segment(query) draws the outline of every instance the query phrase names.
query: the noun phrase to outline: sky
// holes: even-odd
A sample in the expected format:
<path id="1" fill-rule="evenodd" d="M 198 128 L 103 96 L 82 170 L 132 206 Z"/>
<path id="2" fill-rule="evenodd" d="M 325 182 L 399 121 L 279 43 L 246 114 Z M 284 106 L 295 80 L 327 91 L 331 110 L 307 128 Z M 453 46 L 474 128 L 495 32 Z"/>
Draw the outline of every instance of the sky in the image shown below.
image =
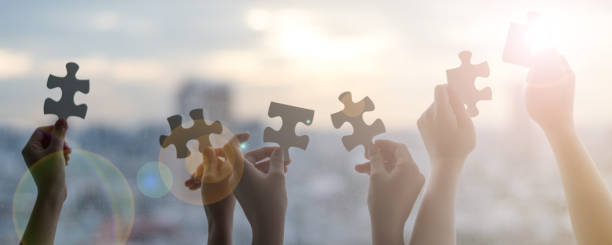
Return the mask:
<path id="1" fill-rule="evenodd" d="M 494 100 L 479 102 L 480 115 L 473 120 L 484 126 L 503 127 L 518 117 L 516 107 L 520 107 L 520 88 L 524 85 L 527 69 L 500 61 L 510 22 L 525 23 L 528 11 L 538 11 L 549 24 L 552 34 L 550 42 L 566 56 L 577 77 L 575 115 L 579 126 L 606 126 L 612 124 L 611 81 L 608 77 L 610 66 L 605 60 L 612 58 L 612 2 L 603 0 L 567 1 L 344 1 L 312 1 L 37 1 L 2 1 L 0 10 L 0 124 L 23 127 L 31 127 L 52 121 L 53 116 L 42 114 L 44 98 L 60 98 L 59 89 L 49 90 L 45 85 L 49 74 L 64 76 L 66 62 L 75 61 L 80 67 L 77 77 L 91 80 L 90 94 L 77 94 L 75 102 L 89 104 L 87 120 L 69 119 L 76 124 L 110 124 L 122 127 L 136 127 L 146 122 L 164 124 L 166 117 L 176 113 L 176 94 L 183 80 L 193 77 L 227 82 L 236 92 L 232 110 L 238 118 L 266 121 L 268 104 L 273 101 L 316 110 L 313 128 L 332 128 L 329 115 L 344 108 L 337 98 L 343 91 L 351 91 L 355 100 L 368 95 L 376 105 L 376 110 L 365 114 L 366 122 L 381 117 L 389 129 L 414 128 L 418 118 L 432 101 L 434 85 L 446 82 L 446 70 L 459 66 L 458 52 L 471 49 L 474 63 L 489 62 L 492 75 L 476 80 L 477 87 L 491 86 Z"/>

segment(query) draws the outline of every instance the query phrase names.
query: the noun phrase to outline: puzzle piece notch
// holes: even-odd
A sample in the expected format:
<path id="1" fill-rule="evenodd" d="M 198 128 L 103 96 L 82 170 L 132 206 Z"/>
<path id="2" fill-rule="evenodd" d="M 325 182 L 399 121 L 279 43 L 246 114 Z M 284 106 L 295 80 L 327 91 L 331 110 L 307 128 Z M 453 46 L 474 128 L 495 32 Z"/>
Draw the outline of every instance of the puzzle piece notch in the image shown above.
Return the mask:
<path id="1" fill-rule="evenodd" d="M 177 158 L 184 158 L 189 157 L 191 153 L 186 144 L 191 140 L 197 140 L 199 144 L 199 151 L 204 152 L 205 147 L 209 147 L 213 145 L 210 141 L 210 134 L 221 134 L 223 130 L 222 124 L 218 121 L 216 121 L 209 125 L 204 118 L 203 109 L 199 108 L 200 109 L 194 109 L 189 113 L 191 118 L 193 121 L 193 125 L 187 129 L 182 126 L 182 117 L 179 115 L 174 115 L 167 118 L 171 131 L 170 135 L 161 135 L 159 139 L 160 144 L 164 149 L 170 145 L 174 145 L 176 149 Z"/>
<path id="2" fill-rule="evenodd" d="M 343 92 L 338 98 L 344 105 L 344 109 L 331 115 L 332 122 L 335 128 L 340 128 L 343 124 L 347 122 L 351 124 L 353 128 L 353 134 L 341 137 L 343 144 L 348 151 L 351 151 L 359 145 L 363 145 L 366 151 L 373 144 L 372 140 L 375 136 L 386 132 L 384 124 L 381 119 L 376 119 L 371 125 L 367 125 L 363 119 L 363 114 L 366 112 L 373 111 L 375 108 L 374 104 L 371 99 L 367 96 L 357 103 L 353 102 L 351 92 Z"/>
<path id="3" fill-rule="evenodd" d="M 272 118 L 277 117 L 282 117 L 282 125 L 279 130 L 275 130 L 270 127 L 265 128 L 263 138 L 263 142 L 271 142 L 279 144 L 280 147 L 286 159 L 290 159 L 289 150 L 290 147 L 295 147 L 306 150 L 309 142 L 309 137 L 305 135 L 299 136 L 294 132 L 298 122 L 308 125 L 311 125 L 314 115 L 314 110 L 307 109 L 273 102 L 271 102 L 268 112 L 268 116 Z"/>
<path id="4" fill-rule="evenodd" d="M 476 106 L 476 103 L 481 100 L 492 100 L 492 91 L 490 87 L 486 87 L 480 90 L 475 87 L 475 81 L 477 77 L 489 77 L 489 67 L 487 61 L 475 65 L 471 63 L 472 52 L 468 51 L 463 51 L 458 54 L 461 64 L 459 67 L 447 70 L 447 81 L 449 86 L 457 95 L 460 101 L 467 106 L 467 113 L 472 117 L 477 116 L 479 112 Z"/>
<path id="5" fill-rule="evenodd" d="M 62 92 L 61 97 L 59 101 L 55 101 L 51 98 L 47 98 L 44 103 L 44 114 L 54 114 L 61 118 L 67 119 L 70 116 L 76 116 L 84 119 L 87 112 L 87 105 L 85 104 L 76 105 L 74 102 L 74 97 L 76 92 L 80 92 L 88 95 L 90 86 L 89 80 L 80 80 L 75 77 L 79 67 L 75 62 L 70 62 L 66 64 L 67 75 L 64 77 L 58 77 L 50 74 L 47 81 L 47 86 L 49 89 L 60 88 Z"/>

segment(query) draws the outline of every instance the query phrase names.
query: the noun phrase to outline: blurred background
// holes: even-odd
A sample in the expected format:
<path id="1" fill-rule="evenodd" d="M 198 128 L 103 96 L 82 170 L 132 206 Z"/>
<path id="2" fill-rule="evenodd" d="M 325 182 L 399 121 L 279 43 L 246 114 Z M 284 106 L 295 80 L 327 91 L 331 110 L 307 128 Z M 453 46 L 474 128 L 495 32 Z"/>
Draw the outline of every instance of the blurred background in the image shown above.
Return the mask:
<path id="1" fill-rule="evenodd" d="M 89 104 L 86 120 L 71 117 L 68 141 L 77 152 L 68 169 L 68 195 L 58 229 L 56 244 L 117 244 L 128 234 L 127 244 L 199 244 L 208 237 L 203 207 L 187 203 L 165 187 L 158 166 L 160 151 L 158 136 L 170 133 L 166 118 L 181 113 L 187 122 L 190 109 L 204 107 L 207 119 L 220 121 L 232 132 L 250 131 L 253 136 L 245 147 L 251 150 L 261 146 L 264 127 L 280 128 L 281 118 L 267 118 L 268 104 L 273 101 L 316 110 L 312 126 L 298 125 L 297 133 L 310 135 L 308 150 L 291 150 L 293 161 L 287 174 L 289 203 L 285 236 L 285 244 L 369 244 L 370 234 L 366 198 L 368 178 L 353 171 L 353 165 L 364 161 L 362 148 L 347 153 L 339 138 L 352 132 L 349 124 L 335 131 L 329 116 L 343 108 L 337 98 L 340 93 L 350 90 L 356 100 L 369 95 L 377 109 L 364 115 L 368 124 L 381 117 L 388 131 L 377 138 L 389 138 L 407 144 L 425 177 L 429 172 L 429 161 L 414 122 L 432 101 L 434 85 L 446 82 L 445 70 L 459 66 L 458 52 L 471 49 L 474 63 L 489 61 L 491 77 L 477 79 L 477 87 L 492 86 L 494 100 L 479 102 L 480 115 L 474 119 L 479 143 L 463 168 L 457 205 L 457 232 L 459 244 L 574 244 L 561 184 L 552 154 L 542 133 L 528 117 L 523 106 L 523 88 L 527 69 L 500 61 L 510 22 L 526 23 L 528 11 L 538 11 L 549 24 L 549 44 L 564 53 L 577 76 L 575 114 L 579 132 L 608 182 L 612 184 L 612 126 L 611 84 L 607 76 L 610 69 L 604 60 L 611 56 L 612 2 L 601 0 L 571 1 L 514 1 L 503 3 L 483 0 L 461 1 L 313 1 L 102 1 L 3 1 L 0 10 L 0 154 L 4 162 L 0 167 L 0 244 L 16 244 L 36 195 L 19 151 L 36 126 L 53 123 L 55 116 L 43 115 L 44 98 L 60 99 L 60 89 L 46 89 L 47 75 L 65 76 L 65 64 L 71 60 L 79 64 L 78 78 L 91 80 L 90 94 L 77 94 L 74 102 Z M 250 244 L 250 228 L 241 210 L 237 207 L 234 234 L 237 244 Z M 410 237 L 418 203 L 406 227 L 406 240 Z"/>

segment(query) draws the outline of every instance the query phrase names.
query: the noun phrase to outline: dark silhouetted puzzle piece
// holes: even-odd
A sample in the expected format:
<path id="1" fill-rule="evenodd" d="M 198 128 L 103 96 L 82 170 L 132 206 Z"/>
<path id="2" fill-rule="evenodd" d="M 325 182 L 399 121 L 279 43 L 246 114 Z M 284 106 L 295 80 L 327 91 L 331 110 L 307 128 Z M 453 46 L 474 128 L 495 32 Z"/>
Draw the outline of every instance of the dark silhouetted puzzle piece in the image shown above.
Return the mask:
<path id="1" fill-rule="evenodd" d="M 182 117 L 179 115 L 174 115 L 167 118 L 171 131 L 170 136 L 162 135 L 159 137 L 160 145 L 164 148 L 172 144 L 175 145 L 177 156 L 179 158 L 185 158 L 189 156 L 191 152 L 189 150 L 186 145 L 189 140 L 197 140 L 199 143 L 199 151 L 204 152 L 205 147 L 208 147 L 212 145 L 209 138 L 210 134 L 221 134 L 223 130 L 221 123 L 217 121 L 209 125 L 205 121 L 203 113 L 203 109 L 194 109 L 189 113 L 191 118 L 193 121 L 193 126 L 189 128 L 184 128 L 182 125 Z"/>
<path id="2" fill-rule="evenodd" d="M 314 111 L 311 110 L 273 102 L 272 101 L 269 107 L 268 116 L 272 118 L 275 117 L 282 117 L 282 127 L 277 131 L 269 127 L 265 128 L 263 138 L 263 142 L 273 142 L 279 144 L 280 147 L 286 159 L 290 158 L 288 151 L 290 147 L 296 147 L 304 150 L 307 148 L 309 141 L 309 137 L 305 135 L 301 136 L 297 136 L 295 132 L 295 128 L 298 122 L 308 125 L 311 125 L 314 115 Z"/>
<path id="3" fill-rule="evenodd" d="M 487 62 L 483 62 L 479 64 L 475 65 L 471 63 L 471 59 L 472 55 L 470 51 L 464 51 L 459 54 L 461 65 L 457 68 L 447 70 L 447 81 L 449 86 L 457 95 L 462 103 L 467 106 L 467 113 L 472 117 L 477 116 L 479 112 L 476 106 L 476 103 L 481 100 L 492 100 L 492 92 L 490 87 L 487 87 L 480 90 L 476 89 L 475 84 L 476 77 L 489 77 L 489 67 Z"/>
<path id="4" fill-rule="evenodd" d="M 62 91 L 60 100 L 55 102 L 52 98 L 47 98 L 44 103 L 44 114 L 54 114 L 61 118 L 67 119 L 70 116 L 76 116 L 84 119 L 87 112 L 87 105 L 85 104 L 76 105 L 74 102 L 74 96 L 77 91 L 86 94 L 89 92 L 90 85 L 88 80 L 80 80 L 76 78 L 76 74 L 79 68 L 79 66 L 75 63 L 71 62 L 66 64 L 67 74 L 65 77 L 57 77 L 53 75 L 49 75 L 47 83 L 47 88 L 52 89 L 59 87 Z"/>
<path id="5" fill-rule="evenodd" d="M 353 102 L 351 92 L 344 92 L 338 98 L 345 106 L 344 110 L 331 115 L 332 121 L 335 128 L 340 128 L 345 122 L 349 122 L 353 128 L 353 133 L 354 134 L 342 137 L 342 141 L 346 149 L 350 151 L 359 145 L 363 145 L 366 151 L 373 144 L 372 140 L 375 136 L 385 132 L 385 127 L 381 119 L 376 119 L 372 125 L 368 125 L 363 121 L 363 112 L 373 111 L 375 108 L 374 104 L 368 96 L 356 103 Z"/>

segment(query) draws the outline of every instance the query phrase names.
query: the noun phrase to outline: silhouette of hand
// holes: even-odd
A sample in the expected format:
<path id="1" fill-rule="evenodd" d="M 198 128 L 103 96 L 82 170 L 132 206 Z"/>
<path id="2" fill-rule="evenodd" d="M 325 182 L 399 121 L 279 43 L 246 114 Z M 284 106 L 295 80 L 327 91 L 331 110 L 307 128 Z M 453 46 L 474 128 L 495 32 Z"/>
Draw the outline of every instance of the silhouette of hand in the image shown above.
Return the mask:
<path id="1" fill-rule="evenodd" d="M 474 148 L 476 143 L 474 126 L 463 105 L 452 90 L 446 85 L 438 85 L 435 89 L 435 99 L 431 106 L 424 112 L 418 121 L 418 126 L 420 133 L 431 159 L 433 171 L 438 167 L 460 171 L 466 158 Z M 444 163 L 451 166 L 438 166 L 439 161 Z"/>
<path id="2" fill-rule="evenodd" d="M 528 82 L 525 97 L 527 110 L 531 118 L 539 124 L 545 132 L 558 129 L 573 129 L 573 105 L 575 77 L 565 59 L 561 56 L 553 52 L 549 52 L 539 56 L 528 76 Z"/>
<path id="3" fill-rule="evenodd" d="M 233 217 L 235 205 L 235 199 L 233 192 L 239 182 L 243 172 L 244 160 L 240 151 L 240 143 L 248 140 L 250 134 L 244 133 L 235 136 L 222 148 L 218 148 L 214 149 L 210 147 L 205 148 L 203 156 L 203 162 L 198 168 L 192 177 L 184 183 L 186 186 L 193 190 L 201 188 L 202 200 L 204 204 L 204 208 L 208 223 L 208 244 L 232 244 Z"/>
<path id="4" fill-rule="evenodd" d="M 60 119 L 52 126 L 44 126 L 36 129 L 22 150 L 22 155 L 29 170 L 38 188 L 39 194 L 47 194 L 60 195 L 64 200 L 66 196 L 65 173 L 65 166 L 68 162 L 71 149 L 65 144 L 64 139 L 68 126 L 64 119 Z"/>
<path id="5" fill-rule="evenodd" d="M 264 147 L 250 152 L 245 155 L 243 178 L 234 192 L 236 198 L 239 202 L 251 226 L 253 233 L 253 244 L 282 244 L 283 242 L 285 217 L 287 205 L 287 196 L 285 184 L 285 164 L 282 152 L 279 147 Z"/>
<path id="6" fill-rule="evenodd" d="M 421 190 L 425 180 L 415 163 L 405 145 L 387 140 L 377 140 L 368 154 L 371 159 L 370 183 L 368 195 L 368 206 L 370 213 L 374 244 L 397 244 L 398 241 L 403 241 L 403 235 L 404 225 Z M 389 170 L 386 168 L 384 162 L 391 162 L 390 166 L 394 166 Z"/>

